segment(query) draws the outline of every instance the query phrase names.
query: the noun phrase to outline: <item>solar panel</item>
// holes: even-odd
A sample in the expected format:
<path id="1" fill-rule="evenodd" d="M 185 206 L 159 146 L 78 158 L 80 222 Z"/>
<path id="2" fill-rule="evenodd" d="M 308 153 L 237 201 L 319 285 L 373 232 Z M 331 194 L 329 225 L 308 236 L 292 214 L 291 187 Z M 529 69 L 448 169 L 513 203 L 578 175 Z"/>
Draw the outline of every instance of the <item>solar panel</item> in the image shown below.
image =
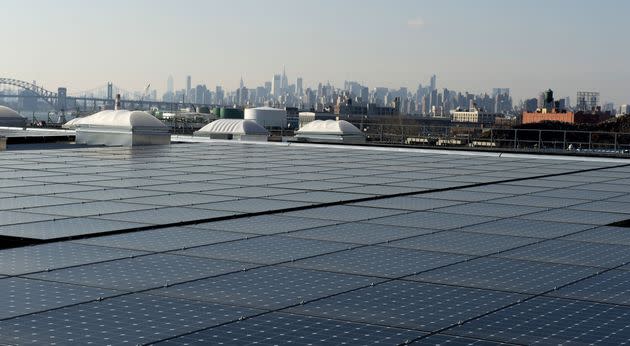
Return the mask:
<path id="1" fill-rule="evenodd" d="M 22 278 L 12 277 L 10 278 L 0 279 L 0 299 L 3 303 L 3 307 L 0 311 L 0 320 L 11 318 L 71 305 L 88 302 L 120 294 L 121 292 L 110 290 L 36 280 Z"/>
<path id="2" fill-rule="evenodd" d="M 109 232 L 124 230 L 132 230 L 136 228 L 148 226 L 148 224 L 127 221 L 105 220 L 84 217 L 82 218 L 68 218 L 49 221 L 35 222 L 0 227 L 0 235 L 4 236 L 35 239 L 47 240 Z M 130 218 L 131 220 L 136 221 L 137 219 Z"/>
<path id="3" fill-rule="evenodd" d="M 402 281 L 392 281 L 366 288 L 315 301 L 301 306 L 290 308 L 288 312 L 355 322 L 370 323 L 392 327 L 417 329 L 424 331 L 435 331 L 453 325 L 472 317 L 478 316 L 513 303 L 527 296 L 517 294 L 421 283 Z"/>
<path id="4" fill-rule="evenodd" d="M 205 257 L 209 258 L 230 260 L 263 264 L 271 264 L 285 262 L 347 249 L 353 246 L 348 244 L 286 237 L 276 236 L 262 236 L 248 239 L 193 248 L 179 252 L 177 252 L 184 255 Z"/>
<path id="5" fill-rule="evenodd" d="M 393 241 L 398 239 L 436 232 L 436 230 L 423 229 L 417 228 L 390 226 L 356 222 L 344 223 L 330 226 L 315 228 L 289 233 L 287 236 L 301 238 L 333 241 L 367 245 Z"/>
<path id="6" fill-rule="evenodd" d="M 350 221 L 362 221 L 387 216 L 406 213 L 406 211 L 381 208 L 376 208 L 340 205 L 341 206 L 335 206 L 291 212 L 283 214 L 290 217 L 302 217 L 315 218 L 327 220 Z"/>
<path id="7" fill-rule="evenodd" d="M 58 242 L 54 243 L 9 249 L 0 250 L 0 273 L 8 275 L 17 275 L 43 271 L 97 262 L 129 257 L 142 254 L 145 252 L 120 249 L 107 248 L 63 242 Z"/>
<path id="8" fill-rule="evenodd" d="M 539 261 L 555 263 L 560 263 L 580 265 L 586 265 L 604 268 L 611 268 L 621 265 L 630 261 L 630 247 L 622 245 L 579 242 L 564 240 L 550 240 L 502 253 L 501 252 L 500 257 Z"/>
<path id="9" fill-rule="evenodd" d="M 481 216 L 454 214 L 431 212 L 420 212 L 416 212 L 369 220 L 366 222 L 387 225 L 410 227 L 418 227 L 430 229 L 436 229 L 445 230 L 459 228 L 471 225 L 484 223 L 496 220 L 495 218 Z"/>
<path id="10" fill-rule="evenodd" d="M 234 262 L 193 257 L 164 254 L 149 255 L 85 265 L 29 275 L 30 278 L 37 278 L 43 280 L 78 284 L 88 286 L 114 289 L 128 291 L 136 291 L 160 287 L 173 284 L 241 270 L 254 266 L 247 264 Z"/>
<path id="11" fill-rule="evenodd" d="M 137 344 L 150 343 L 182 334 L 237 320 L 245 316 L 254 315 L 259 312 L 252 309 L 197 302 L 139 294 L 133 294 L 90 303 L 67 307 L 4 321 L 0 321 L 0 333 L 4 342 L 19 344 L 66 344 L 70 343 L 85 344 Z"/>
<path id="12" fill-rule="evenodd" d="M 540 297 L 498 311 L 452 329 L 447 332 L 460 335 L 487 339 L 502 342 L 510 342 L 530 344 L 537 342 L 549 344 L 565 344 L 569 343 L 588 344 L 623 344 L 629 342 L 629 326 L 627 322 L 630 317 L 630 307 L 571 300 L 546 298 Z"/>
<path id="13" fill-rule="evenodd" d="M 184 345 L 233 344 L 243 345 L 248 344 L 267 344 L 336 345 L 379 345 L 383 344 L 390 345 L 401 344 L 423 335 L 421 332 L 405 329 L 358 323 L 322 318 L 281 313 L 271 313 L 265 315 L 251 318 L 179 337 L 159 344 L 170 345 Z"/>
<path id="14" fill-rule="evenodd" d="M 629 215 L 625 214 L 604 212 L 596 212 L 568 209 L 556 209 L 547 211 L 531 214 L 521 216 L 521 218 L 545 221 L 570 222 L 597 225 L 605 225 L 627 219 Z"/>
<path id="15" fill-rule="evenodd" d="M 467 260 L 470 256 L 423 251 L 377 246 L 367 246 L 327 255 L 314 257 L 293 262 L 287 265 L 296 267 L 329 271 L 352 274 L 394 278 L 411 274 Z"/>
<path id="16" fill-rule="evenodd" d="M 535 238 L 529 238 L 499 235 L 482 234 L 466 232 L 444 231 L 391 242 L 387 246 L 397 247 L 421 250 L 445 252 L 473 255 L 487 255 L 501 252 L 540 241 Z"/>
<path id="17" fill-rule="evenodd" d="M 231 232 L 198 229 L 189 227 L 170 227 L 168 228 L 134 232 L 108 236 L 95 237 L 76 240 L 72 242 L 77 243 L 120 248 L 149 251 L 158 251 L 180 250 L 190 247 L 199 246 L 247 238 L 247 234 Z"/>
<path id="18" fill-rule="evenodd" d="M 568 236 L 564 239 L 570 240 L 581 241 L 596 243 L 617 244 L 630 246 L 630 229 L 623 227 L 614 227 L 604 226 L 591 229 Z"/>
<path id="19" fill-rule="evenodd" d="M 339 223 L 339 221 L 335 221 L 307 218 L 279 216 L 280 215 L 261 215 L 251 217 L 229 220 L 204 223 L 193 225 L 192 227 L 208 229 L 259 234 L 277 234 L 318 227 Z"/>
<path id="20" fill-rule="evenodd" d="M 417 211 L 429 210 L 461 204 L 463 202 L 458 202 L 445 200 L 425 198 L 407 197 L 392 197 L 394 198 L 381 199 L 357 203 L 352 205 L 394 209 L 399 209 Z"/>
<path id="21" fill-rule="evenodd" d="M 604 226 L 628 218 L 630 169 L 619 166 L 626 161 L 538 156 L 398 149 L 381 149 L 274 143 L 270 145 L 219 141 L 155 147 L 94 147 L 49 151 L 8 151 L 0 153 L 0 246 L 0 261 L 0 301 L 7 302 L 0 313 L 0 344 L 124 343 L 257 344 L 338 344 L 407 343 L 478 345 L 544 343 L 620 343 L 630 339 L 627 321 L 630 263 L 630 237 L 625 228 Z M 45 245 L 20 246 L 41 241 L 54 241 Z"/>
<path id="22" fill-rule="evenodd" d="M 223 276 L 191 282 L 151 291 L 149 293 L 194 300 L 213 302 L 231 305 L 251 307 L 271 310 L 299 304 L 354 289 L 367 286 L 381 280 L 360 276 L 307 270 L 275 266 L 257 268 Z"/>
<path id="23" fill-rule="evenodd" d="M 409 280 L 488 289 L 530 294 L 539 294 L 583 278 L 596 273 L 600 269 L 592 267 L 507 259 L 491 257 L 483 257 L 445 267 L 429 271 L 407 278 Z"/>
<path id="24" fill-rule="evenodd" d="M 583 231 L 594 227 L 595 226 L 582 224 L 533 220 L 513 219 L 509 218 L 466 227 L 459 229 L 460 231 L 507 235 L 527 237 L 550 238 L 554 238 Z"/>
<path id="25" fill-rule="evenodd" d="M 577 282 L 550 293 L 549 295 L 553 296 L 569 298 L 606 303 L 625 305 L 630 305 L 630 272 L 623 268 L 625 270 L 612 270 L 596 275 Z"/>

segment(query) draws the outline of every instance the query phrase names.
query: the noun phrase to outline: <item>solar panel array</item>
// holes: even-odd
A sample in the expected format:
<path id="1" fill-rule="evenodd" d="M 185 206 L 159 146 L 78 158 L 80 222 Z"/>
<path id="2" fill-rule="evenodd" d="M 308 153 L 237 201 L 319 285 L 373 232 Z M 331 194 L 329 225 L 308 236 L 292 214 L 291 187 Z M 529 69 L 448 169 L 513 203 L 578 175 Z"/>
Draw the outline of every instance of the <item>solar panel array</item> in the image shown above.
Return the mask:
<path id="1" fill-rule="evenodd" d="M 630 229 L 607 225 L 630 219 L 630 168 L 627 161 L 545 158 L 522 155 L 467 155 L 455 153 L 306 146 L 286 146 L 217 142 L 209 144 L 180 144 L 167 147 L 103 148 L 7 152 L 0 155 L 0 237 L 42 244 L 0 249 L 0 344 L 288 344 L 431 344 L 628 343 L 630 335 Z"/>

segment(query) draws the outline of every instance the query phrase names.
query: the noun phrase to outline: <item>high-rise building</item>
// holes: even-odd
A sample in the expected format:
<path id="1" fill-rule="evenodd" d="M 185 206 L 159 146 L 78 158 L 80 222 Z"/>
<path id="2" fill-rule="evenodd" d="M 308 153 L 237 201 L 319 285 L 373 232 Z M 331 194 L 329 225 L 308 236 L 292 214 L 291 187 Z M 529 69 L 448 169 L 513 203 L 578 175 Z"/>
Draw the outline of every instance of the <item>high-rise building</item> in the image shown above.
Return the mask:
<path id="1" fill-rule="evenodd" d="M 280 92 L 281 94 L 285 94 L 287 92 L 288 86 L 288 79 L 287 77 L 285 68 L 283 66 L 283 71 L 282 75 Z"/>
<path id="2" fill-rule="evenodd" d="M 191 96 L 192 80 L 190 75 L 188 75 L 186 79 L 186 97 L 189 102 L 191 101 Z"/>
<path id="3" fill-rule="evenodd" d="M 599 92 L 594 92 L 578 91 L 577 94 L 576 106 L 574 107 L 579 111 L 594 111 L 599 105 L 600 96 Z"/>
<path id="4" fill-rule="evenodd" d="M 173 93 L 174 91 L 174 81 L 172 75 L 169 75 L 168 80 L 167 78 L 166 92 L 169 93 Z"/>
<path id="5" fill-rule="evenodd" d="M 273 97 L 277 98 L 278 97 L 281 95 L 281 75 L 277 74 L 276 73 L 273 77 L 272 82 L 272 89 L 271 94 L 272 92 Z"/>
<path id="6" fill-rule="evenodd" d="M 437 86 L 436 75 L 432 75 L 430 79 L 430 90 L 432 91 L 437 90 Z"/>
<path id="7" fill-rule="evenodd" d="M 223 105 L 224 103 L 224 93 L 221 86 L 216 86 L 215 91 L 214 99 L 214 103 L 218 105 Z"/>
<path id="8" fill-rule="evenodd" d="M 301 96 L 304 94 L 303 87 L 303 79 L 300 77 L 298 77 L 296 82 L 297 96 Z"/>

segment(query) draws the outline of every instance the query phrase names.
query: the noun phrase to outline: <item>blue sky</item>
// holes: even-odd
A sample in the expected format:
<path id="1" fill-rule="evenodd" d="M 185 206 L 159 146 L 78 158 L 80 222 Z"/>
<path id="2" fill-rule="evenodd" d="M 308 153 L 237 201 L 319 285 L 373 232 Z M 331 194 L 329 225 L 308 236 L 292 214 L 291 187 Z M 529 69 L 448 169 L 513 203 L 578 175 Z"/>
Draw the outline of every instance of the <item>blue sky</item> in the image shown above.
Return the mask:
<path id="1" fill-rule="evenodd" d="M 329 80 L 338 86 L 345 80 L 357 80 L 370 86 L 407 87 L 413 90 L 433 73 L 438 74 L 438 86 L 483 93 L 494 87 L 511 87 L 516 98 L 534 97 L 538 91 L 551 87 L 560 95 L 574 96 L 577 90 L 600 90 L 603 99 L 621 103 L 630 103 L 630 52 L 628 20 L 630 13 L 630 1 L 620 0 L 380 0 L 282 0 L 182 1 L 116 0 L 104 1 L 58 0 L 1 0 L 0 27 L 4 45 L 0 66 L 2 76 L 35 81 L 52 89 L 62 85 L 73 91 L 91 89 L 110 80 L 127 89 L 142 89 L 149 82 L 162 93 L 168 74 L 174 75 L 176 88 L 182 88 L 186 74 L 192 75 L 194 84 L 223 85 L 230 89 L 236 87 L 242 74 L 248 88 L 260 85 L 285 66 L 291 80 L 301 74 L 307 85 Z"/>

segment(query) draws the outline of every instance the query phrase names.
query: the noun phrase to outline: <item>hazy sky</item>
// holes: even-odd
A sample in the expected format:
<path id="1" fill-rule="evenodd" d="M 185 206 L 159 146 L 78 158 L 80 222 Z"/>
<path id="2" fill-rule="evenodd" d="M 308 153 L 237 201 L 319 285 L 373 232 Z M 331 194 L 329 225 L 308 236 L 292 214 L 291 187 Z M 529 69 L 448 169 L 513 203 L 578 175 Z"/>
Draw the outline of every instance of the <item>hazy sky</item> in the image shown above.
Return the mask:
<path id="1" fill-rule="evenodd" d="M 408 87 L 414 91 L 419 83 L 426 84 L 431 73 L 438 74 L 438 86 L 462 91 L 483 92 L 495 87 L 511 87 L 516 98 L 535 97 L 540 90 L 552 87 L 558 95 L 575 97 L 576 90 L 601 91 L 603 100 L 630 103 L 630 26 L 630 1 L 626 0 L 256 0 L 173 0 L 107 0 L 0 0 L 0 30 L 3 47 L 0 51 L 0 76 L 37 82 L 50 89 L 67 85 L 70 93 L 95 88 L 109 81 L 128 90 L 141 90 L 148 82 L 162 94 L 168 75 L 174 75 L 176 88 L 184 88 L 185 75 L 192 75 L 193 84 L 206 84 L 210 89 L 219 83 L 229 89 L 237 87 L 241 74 L 247 87 L 262 85 L 284 66 L 291 81 L 300 74 L 307 86 L 327 80 L 340 87 L 344 80 L 355 80 L 371 86 Z"/>

